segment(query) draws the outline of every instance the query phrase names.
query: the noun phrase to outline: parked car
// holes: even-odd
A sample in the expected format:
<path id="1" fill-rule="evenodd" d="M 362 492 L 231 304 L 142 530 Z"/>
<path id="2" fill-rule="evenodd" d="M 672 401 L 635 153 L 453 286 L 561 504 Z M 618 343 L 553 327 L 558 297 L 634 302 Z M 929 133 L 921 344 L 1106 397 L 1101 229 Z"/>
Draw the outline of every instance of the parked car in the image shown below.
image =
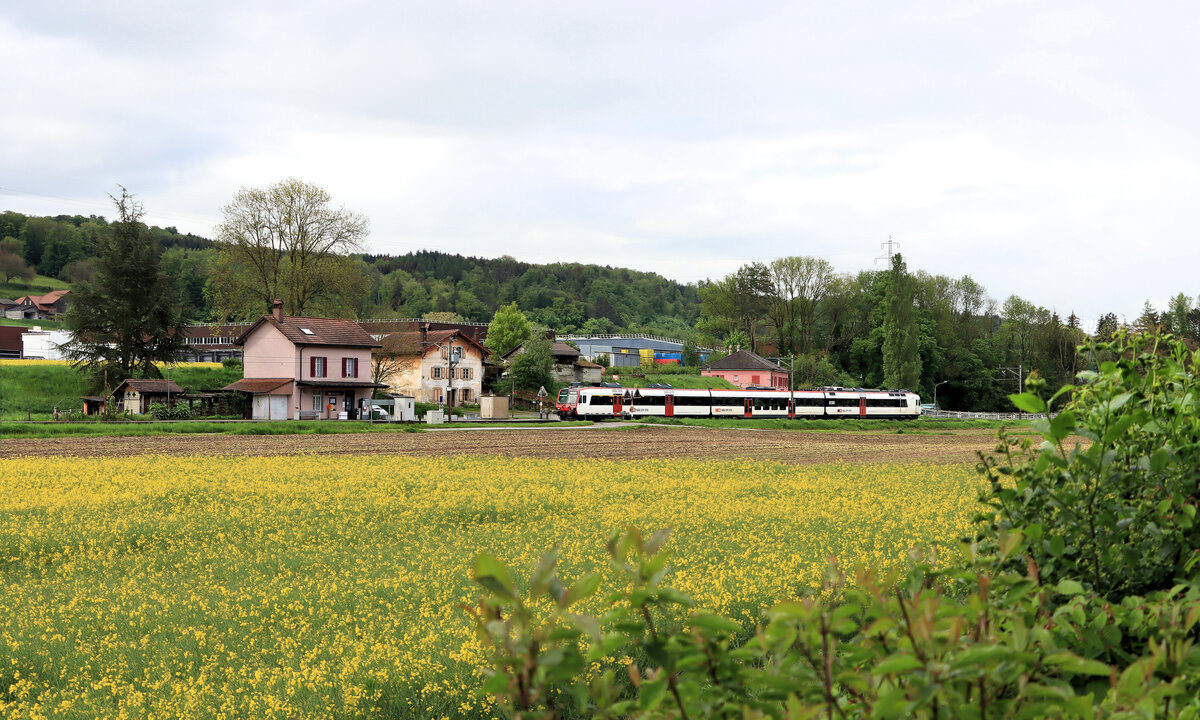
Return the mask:
<path id="1" fill-rule="evenodd" d="M 380 406 L 378 405 L 372 405 L 371 410 L 373 415 L 377 415 L 378 419 L 387 421 L 389 418 L 389 413 Z"/>

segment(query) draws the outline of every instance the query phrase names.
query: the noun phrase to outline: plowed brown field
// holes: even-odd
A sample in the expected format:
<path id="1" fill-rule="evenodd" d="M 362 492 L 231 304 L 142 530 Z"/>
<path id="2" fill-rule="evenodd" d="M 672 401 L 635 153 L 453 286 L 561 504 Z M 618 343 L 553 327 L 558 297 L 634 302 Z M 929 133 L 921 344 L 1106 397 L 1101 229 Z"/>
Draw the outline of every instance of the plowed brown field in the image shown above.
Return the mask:
<path id="1" fill-rule="evenodd" d="M 217 435 L 193 435 L 134 437 L 96 437 L 6 440 L 0 443 L 0 457 L 31 456 L 62 456 L 93 457 L 150 454 L 202 455 L 374 454 L 420 455 L 424 456 L 495 455 L 546 458 L 573 458 L 638 459 L 672 457 L 736 459 L 761 459 L 800 464 L 835 462 L 896 462 L 919 461 L 945 463 L 974 461 L 978 452 L 990 450 L 995 444 L 996 431 L 988 429 L 948 431 L 944 434 L 909 434 L 858 432 L 824 432 L 641 426 L 631 427 L 594 427 L 434 431 L 422 433 L 372 433 L 333 435 L 239 436 Z"/>

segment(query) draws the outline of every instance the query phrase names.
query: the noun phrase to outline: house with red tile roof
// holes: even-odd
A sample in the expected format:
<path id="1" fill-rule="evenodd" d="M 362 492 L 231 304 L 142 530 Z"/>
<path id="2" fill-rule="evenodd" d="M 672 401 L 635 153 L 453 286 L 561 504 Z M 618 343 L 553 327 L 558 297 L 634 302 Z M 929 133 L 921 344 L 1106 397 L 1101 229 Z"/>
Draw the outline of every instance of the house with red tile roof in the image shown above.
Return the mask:
<path id="1" fill-rule="evenodd" d="M 52 319 L 65 312 L 69 301 L 69 290 L 55 290 L 40 296 L 30 295 L 17 298 L 16 302 L 22 313 L 22 317 L 29 319 Z"/>
<path id="2" fill-rule="evenodd" d="M 356 419 L 368 408 L 374 388 L 385 386 L 372 382 L 371 353 L 382 345 L 352 320 L 289 316 L 283 314 L 282 301 L 276 300 L 272 311 L 249 326 L 233 343 L 243 349 L 243 379 L 223 388 L 249 394 L 248 414 L 251 419 Z"/>
<path id="3" fill-rule="evenodd" d="M 701 376 L 723 378 L 742 389 L 752 386 L 788 389 L 788 371 L 779 365 L 764 358 L 751 351 L 740 351 L 703 365 L 701 369 Z"/>

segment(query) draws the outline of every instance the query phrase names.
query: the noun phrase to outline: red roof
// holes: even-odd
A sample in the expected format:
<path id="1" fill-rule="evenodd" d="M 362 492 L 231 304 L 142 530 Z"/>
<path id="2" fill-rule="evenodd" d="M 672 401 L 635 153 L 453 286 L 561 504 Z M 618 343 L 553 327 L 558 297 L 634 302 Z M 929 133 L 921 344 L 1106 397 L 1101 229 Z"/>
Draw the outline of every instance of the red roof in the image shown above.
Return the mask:
<path id="1" fill-rule="evenodd" d="M 293 382 L 292 378 L 244 378 L 222 388 L 222 390 L 232 390 L 253 393 L 267 393 L 280 388 Z"/>
<path id="2" fill-rule="evenodd" d="M 64 296 L 69 294 L 70 290 L 55 290 L 40 296 L 30 295 L 24 296 L 15 300 L 19 304 L 27 304 L 32 305 L 44 312 L 55 312 L 54 305 Z"/>
<path id="3" fill-rule="evenodd" d="M 467 345 L 476 347 L 485 358 L 490 352 L 483 346 L 459 330 L 427 331 L 423 345 L 421 332 L 404 332 L 390 333 L 385 336 L 383 345 L 384 353 L 402 356 L 407 355 L 422 355 L 430 348 L 438 344 L 444 344 L 452 341 L 458 345 Z"/>
<path id="4" fill-rule="evenodd" d="M 288 316 L 284 316 L 281 322 L 272 313 L 263 316 L 240 335 L 235 341 L 235 345 L 244 345 L 244 340 L 262 324 L 268 324 L 274 327 L 295 345 L 318 346 L 362 347 L 372 348 L 383 347 L 353 320 Z"/>
<path id="5" fill-rule="evenodd" d="M 784 368 L 750 351 L 743 350 L 713 361 L 702 366 L 706 370 L 737 370 L 786 372 Z"/>

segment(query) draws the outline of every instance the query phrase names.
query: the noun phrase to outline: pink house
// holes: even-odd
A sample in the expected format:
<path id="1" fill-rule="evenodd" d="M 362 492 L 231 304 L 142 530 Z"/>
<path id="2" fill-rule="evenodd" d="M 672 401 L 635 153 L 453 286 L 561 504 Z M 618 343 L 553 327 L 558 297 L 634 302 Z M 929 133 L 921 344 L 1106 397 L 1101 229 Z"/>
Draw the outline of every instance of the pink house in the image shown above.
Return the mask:
<path id="1" fill-rule="evenodd" d="M 276 299 L 272 314 L 264 315 L 237 338 L 234 344 L 243 347 L 244 378 L 223 389 L 245 392 L 251 396 L 249 416 L 253 419 L 355 419 L 363 409 L 369 408 L 373 389 L 385 386 L 372 382 L 371 351 L 382 346 L 352 320 L 283 316 L 282 301 Z"/>
<path id="2" fill-rule="evenodd" d="M 788 389 L 788 372 L 780 366 L 750 351 L 740 351 L 702 366 L 701 372 L 702 376 L 723 378 L 738 387 L 743 389 L 751 386 L 776 388 L 784 390 Z"/>

